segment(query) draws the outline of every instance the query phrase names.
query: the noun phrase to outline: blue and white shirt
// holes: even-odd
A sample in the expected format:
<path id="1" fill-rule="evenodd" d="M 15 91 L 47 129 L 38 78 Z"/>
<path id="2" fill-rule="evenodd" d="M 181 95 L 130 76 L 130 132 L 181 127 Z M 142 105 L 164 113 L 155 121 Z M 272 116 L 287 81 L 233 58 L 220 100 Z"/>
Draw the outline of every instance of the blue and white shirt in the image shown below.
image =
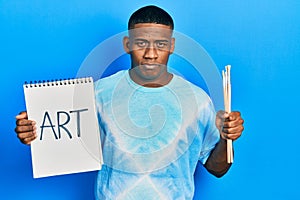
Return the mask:
<path id="1" fill-rule="evenodd" d="M 98 175 L 96 187 L 96 199 L 140 200 L 155 199 L 192 199 L 194 192 L 194 183 L 193 176 L 198 162 L 205 163 L 211 151 L 219 140 L 219 133 L 215 125 L 215 112 L 211 100 L 203 90 L 178 76 L 174 75 L 171 81 L 163 87 L 153 88 L 143 87 L 137 84 L 130 79 L 128 71 L 121 71 L 111 76 L 98 80 L 95 84 L 96 103 L 99 116 L 99 122 L 101 129 L 101 138 L 104 164 Z"/>

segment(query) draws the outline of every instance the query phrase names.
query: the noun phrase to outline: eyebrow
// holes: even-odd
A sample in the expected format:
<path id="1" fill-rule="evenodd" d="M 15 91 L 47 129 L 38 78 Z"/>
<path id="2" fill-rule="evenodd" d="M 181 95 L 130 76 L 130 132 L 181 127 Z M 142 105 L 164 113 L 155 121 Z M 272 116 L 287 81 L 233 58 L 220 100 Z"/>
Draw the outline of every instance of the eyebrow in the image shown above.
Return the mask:
<path id="1" fill-rule="evenodd" d="M 168 43 L 171 41 L 164 39 L 157 39 L 159 40 L 155 40 L 155 42 L 164 42 Z M 149 42 L 149 40 L 141 38 L 137 38 L 133 40 L 136 41 L 140 41 Z"/>

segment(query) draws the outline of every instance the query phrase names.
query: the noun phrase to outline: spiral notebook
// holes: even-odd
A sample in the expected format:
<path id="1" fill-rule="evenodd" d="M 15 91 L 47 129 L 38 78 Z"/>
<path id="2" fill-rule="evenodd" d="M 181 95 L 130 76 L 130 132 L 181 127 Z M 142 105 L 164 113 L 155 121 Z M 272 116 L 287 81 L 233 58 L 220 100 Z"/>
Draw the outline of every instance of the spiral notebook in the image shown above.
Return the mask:
<path id="1" fill-rule="evenodd" d="M 29 119 L 36 121 L 37 137 L 31 144 L 31 150 L 33 174 L 34 178 L 91 171 L 100 169 L 103 162 L 101 148 L 99 128 L 95 104 L 95 99 L 93 82 L 92 78 L 77 78 L 79 79 L 60 80 L 54 81 L 30 82 L 23 85 L 28 116 Z"/>

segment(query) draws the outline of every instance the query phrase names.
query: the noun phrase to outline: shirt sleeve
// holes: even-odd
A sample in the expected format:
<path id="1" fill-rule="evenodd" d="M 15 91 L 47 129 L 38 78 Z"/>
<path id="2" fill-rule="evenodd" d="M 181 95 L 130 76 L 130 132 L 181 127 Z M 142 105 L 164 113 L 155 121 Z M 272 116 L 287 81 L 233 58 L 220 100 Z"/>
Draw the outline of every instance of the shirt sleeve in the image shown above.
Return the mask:
<path id="1" fill-rule="evenodd" d="M 220 135 L 218 130 L 215 124 L 216 113 L 212 104 L 212 102 L 211 102 L 207 104 L 207 105 L 201 113 L 202 113 L 201 122 L 201 127 L 203 127 L 201 153 L 200 151 L 199 160 L 203 165 L 206 162 L 211 152 L 219 141 L 220 139 Z"/>

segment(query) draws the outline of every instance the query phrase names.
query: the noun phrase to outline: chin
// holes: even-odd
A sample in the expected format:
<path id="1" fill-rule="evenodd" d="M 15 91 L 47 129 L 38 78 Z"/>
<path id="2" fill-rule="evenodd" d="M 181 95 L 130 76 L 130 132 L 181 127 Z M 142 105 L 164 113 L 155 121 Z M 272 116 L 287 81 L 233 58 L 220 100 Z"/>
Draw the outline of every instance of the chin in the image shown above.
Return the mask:
<path id="1" fill-rule="evenodd" d="M 140 78 L 141 78 L 148 81 L 153 81 L 159 78 L 160 76 L 160 74 L 156 72 L 151 72 L 147 71 L 145 72 L 143 71 L 139 73 Z"/>
<path id="2" fill-rule="evenodd" d="M 151 80 L 155 80 L 161 76 L 165 71 L 166 68 L 161 65 L 141 65 L 135 68 L 136 72 L 140 77 L 150 81 Z"/>

